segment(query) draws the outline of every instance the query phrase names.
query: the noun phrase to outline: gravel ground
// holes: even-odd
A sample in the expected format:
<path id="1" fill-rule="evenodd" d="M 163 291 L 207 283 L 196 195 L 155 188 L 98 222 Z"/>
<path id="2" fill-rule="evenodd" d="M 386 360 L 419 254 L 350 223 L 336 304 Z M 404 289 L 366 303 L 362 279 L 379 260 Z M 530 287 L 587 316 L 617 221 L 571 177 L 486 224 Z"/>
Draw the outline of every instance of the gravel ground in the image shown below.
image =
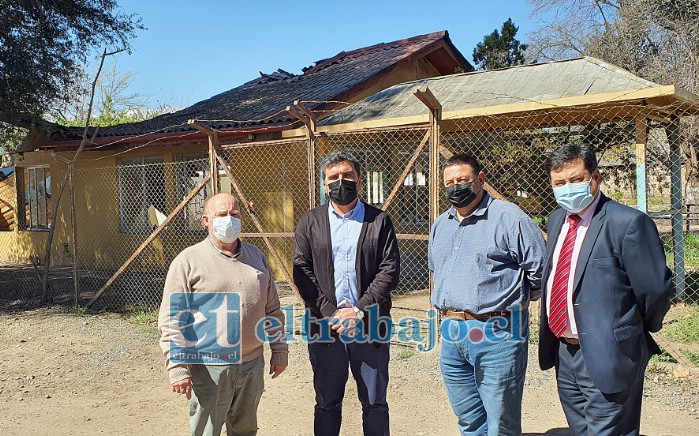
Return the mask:
<path id="1" fill-rule="evenodd" d="M 170 392 L 157 343 L 157 333 L 153 326 L 135 324 L 128 315 L 109 314 L 81 315 L 55 307 L 14 311 L 0 308 L 0 325 L 4 346 L 0 350 L 0 403 L 5 412 L 0 416 L 0 435 L 83 435 L 106 434 L 167 435 L 188 433 L 186 400 Z M 419 353 L 408 347 L 394 346 L 392 350 L 391 377 L 389 393 L 392 433 L 403 435 L 432 435 L 457 434 L 455 419 L 448 404 L 438 367 L 438 352 Z M 311 435 L 313 401 L 312 376 L 304 344 L 292 344 L 289 369 L 276 380 L 268 379 L 259 412 L 260 435 Z M 647 435 L 699 435 L 699 380 L 694 376 L 678 380 L 659 366 L 647 373 L 642 430 Z M 539 371 L 535 358 L 536 348 L 531 346 L 523 409 L 523 426 L 526 434 L 567 434 L 564 416 L 559 405 L 552 373 Z M 347 387 L 343 435 L 361 435 L 360 410 L 352 380 Z"/>

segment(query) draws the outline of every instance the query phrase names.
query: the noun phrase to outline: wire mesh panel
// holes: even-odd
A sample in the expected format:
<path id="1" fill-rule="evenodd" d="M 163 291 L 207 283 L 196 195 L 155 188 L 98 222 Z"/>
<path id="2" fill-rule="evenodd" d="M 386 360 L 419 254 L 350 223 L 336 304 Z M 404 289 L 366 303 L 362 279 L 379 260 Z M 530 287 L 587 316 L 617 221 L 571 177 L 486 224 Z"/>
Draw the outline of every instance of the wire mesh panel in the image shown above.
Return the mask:
<path id="1" fill-rule="evenodd" d="M 138 306 L 154 307 L 159 304 L 166 274 L 170 263 L 181 250 L 202 240 L 207 234 L 201 223 L 205 199 L 211 192 L 211 185 L 206 185 L 188 201 L 184 201 L 194 189 L 204 181 L 208 167 L 208 158 L 189 156 L 170 163 L 164 163 L 161 157 L 141 157 L 121 159 L 116 166 L 78 169 L 75 174 L 76 185 L 81 187 L 76 193 L 76 206 L 78 237 L 77 263 L 79 268 L 80 288 L 84 297 L 91 297 L 113 278 L 112 282 L 99 300 L 99 306 L 119 307 Z M 155 230 L 159 234 L 150 243 L 144 244 Z M 167 219 L 169 225 L 162 227 Z"/>
<path id="2" fill-rule="evenodd" d="M 655 221 L 665 245 L 668 263 L 673 269 L 680 299 L 695 302 L 699 295 L 699 263 L 693 260 L 699 253 L 692 245 L 699 228 L 699 214 L 682 219 L 681 212 L 698 211 L 688 199 L 699 196 L 696 180 L 696 159 L 693 144 L 699 138 L 694 115 L 682 113 L 680 107 L 644 108 L 630 103 L 625 105 L 594 105 L 572 108 L 558 108 L 513 114 L 468 117 L 445 120 L 442 126 L 442 145 L 441 162 L 454 153 L 469 153 L 483 164 L 488 184 L 487 189 L 494 197 L 513 202 L 532 217 L 545 231 L 547 216 L 557 207 L 545 165 L 548 154 L 564 143 L 583 143 L 592 145 L 596 152 L 602 177 L 601 189 L 606 196 L 625 205 L 647 211 Z M 449 205 L 441 197 L 439 210 L 444 211 Z M 677 117 L 653 116 L 653 111 L 662 114 L 674 113 Z M 682 196 L 687 199 L 683 206 Z"/>
<path id="3" fill-rule="evenodd" d="M 261 143 L 239 144 L 224 146 L 223 158 L 231 169 L 233 180 L 231 180 L 223 169 L 219 168 L 219 182 L 221 192 L 227 192 L 237 197 L 241 194 L 250 205 L 250 209 L 243 217 L 242 235 L 245 241 L 259 247 L 268 257 L 273 274 L 277 280 L 287 281 L 286 275 L 291 273 L 294 242 L 293 234 L 296 224 L 300 218 L 309 208 L 309 196 L 308 143 L 305 139 L 291 141 L 273 141 Z M 276 255 L 281 260 L 281 266 L 276 259 Z M 268 246 L 262 235 L 267 238 Z"/>

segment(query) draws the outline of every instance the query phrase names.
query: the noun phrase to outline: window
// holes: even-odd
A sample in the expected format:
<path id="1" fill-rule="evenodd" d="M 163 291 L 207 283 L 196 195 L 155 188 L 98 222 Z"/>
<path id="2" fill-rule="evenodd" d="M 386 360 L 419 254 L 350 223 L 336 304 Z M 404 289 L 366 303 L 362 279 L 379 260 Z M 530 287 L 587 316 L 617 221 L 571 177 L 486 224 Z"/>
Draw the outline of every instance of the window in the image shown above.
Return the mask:
<path id="1" fill-rule="evenodd" d="M 413 167 L 403 182 L 403 188 L 399 191 L 400 215 L 400 221 L 402 225 L 424 225 L 429 224 L 429 187 L 428 183 L 429 153 L 423 153 L 416 161 Z M 403 168 L 407 164 L 412 155 L 407 153 L 400 153 Z"/>
<path id="2" fill-rule="evenodd" d="M 25 179 L 24 188 L 24 203 L 26 210 L 26 220 L 24 224 L 28 230 L 48 230 L 50 226 L 50 220 L 51 214 L 49 208 L 49 200 L 51 196 L 51 181 L 50 170 L 48 166 L 27 167 L 23 174 Z"/>
<path id="3" fill-rule="evenodd" d="M 201 183 L 208 174 L 209 164 L 209 157 L 208 153 L 190 153 L 176 156 L 177 165 L 176 170 L 176 184 L 177 202 L 182 201 L 195 187 Z M 206 200 L 211 193 L 211 186 L 208 182 L 187 205 L 181 215 L 180 227 L 184 232 L 204 233 L 205 230 L 201 223 L 201 217 L 202 217 Z"/>
<path id="4" fill-rule="evenodd" d="M 120 231 L 124 233 L 132 233 L 136 234 L 152 232 L 166 217 L 165 210 L 165 194 L 163 157 L 155 156 L 151 157 L 141 157 L 121 159 L 117 167 L 119 183 Z"/>

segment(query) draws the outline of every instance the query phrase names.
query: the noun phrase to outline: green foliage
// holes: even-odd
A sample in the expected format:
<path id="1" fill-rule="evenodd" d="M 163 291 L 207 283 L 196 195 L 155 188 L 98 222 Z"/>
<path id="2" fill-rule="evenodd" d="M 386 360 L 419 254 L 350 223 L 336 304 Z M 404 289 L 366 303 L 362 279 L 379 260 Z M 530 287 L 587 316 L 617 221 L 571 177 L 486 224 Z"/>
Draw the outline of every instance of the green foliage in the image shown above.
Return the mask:
<path id="1" fill-rule="evenodd" d="M 55 103 L 69 101 L 75 85 L 80 78 L 82 66 L 93 49 L 101 47 L 120 49 L 130 49 L 129 40 L 135 36 L 135 31 L 143 28 L 139 18 L 132 14 L 120 14 L 116 0 L 87 0 L 55 1 L 51 0 L 17 1 L 0 0 L 0 101 L 0 121 L 17 126 L 28 128 L 41 123 L 41 118 Z"/>
<path id="2" fill-rule="evenodd" d="M 488 70 L 525 64 L 525 57 L 524 53 L 527 48 L 527 44 L 521 44 L 515 37 L 518 29 L 510 18 L 503 23 L 500 33 L 496 28 L 491 34 L 484 36 L 483 42 L 479 42 L 473 52 L 473 60 L 477 69 L 482 70 Z"/>
<path id="3" fill-rule="evenodd" d="M 663 332 L 669 340 L 685 343 L 699 344 L 699 307 L 693 306 L 687 306 L 688 314 L 672 323 L 668 324 L 664 327 Z"/>
<path id="4" fill-rule="evenodd" d="M 415 351 L 411 349 L 402 349 L 397 353 L 396 360 L 407 360 L 411 358 L 415 355 Z"/>
<path id="5" fill-rule="evenodd" d="M 157 326 L 158 315 L 158 311 L 154 309 L 152 310 L 135 309 L 130 311 L 129 321 L 133 323 L 138 325 L 149 326 Z"/>
<path id="6" fill-rule="evenodd" d="M 26 130 L 0 121 L 0 155 L 16 150 L 19 146 L 23 137 L 26 133 Z"/>
<path id="7" fill-rule="evenodd" d="M 132 72 L 123 73 L 119 71 L 117 64 L 113 62 L 103 70 L 97 79 L 95 91 L 95 100 L 90 121 L 91 126 L 104 127 L 127 123 L 142 121 L 172 110 L 172 106 L 163 106 L 153 109 L 149 108 L 149 99 L 143 95 L 128 91 L 134 76 Z M 87 77 L 92 75 L 86 73 L 84 80 L 77 86 L 78 90 L 71 100 L 51 113 L 52 120 L 58 124 L 71 127 L 85 127 L 91 94 L 92 80 Z"/>

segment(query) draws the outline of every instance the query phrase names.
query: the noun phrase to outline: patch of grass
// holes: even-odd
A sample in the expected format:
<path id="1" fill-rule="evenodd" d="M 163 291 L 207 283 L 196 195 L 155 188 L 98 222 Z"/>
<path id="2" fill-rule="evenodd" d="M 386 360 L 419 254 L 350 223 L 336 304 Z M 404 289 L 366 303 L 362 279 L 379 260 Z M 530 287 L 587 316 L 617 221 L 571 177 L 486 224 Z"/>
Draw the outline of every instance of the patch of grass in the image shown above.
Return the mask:
<path id="1" fill-rule="evenodd" d="M 699 344 L 699 307 L 692 306 L 687 307 L 688 314 L 684 317 L 679 319 L 672 323 L 668 324 L 664 327 L 663 331 L 667 338 L 673 341 L 683 343 Z"/>
<path id="2" fill-rule="evenodd" d="M 402 349 L 397 353 L 396 360 L 407 360 L 411 358 L 415 355 L 415 351 L 411 349 Z"/>
<path id="3" fill-rule="evenodd" d="M 149 310 L 137 309 L 129 311 L 129 321 L 135 324 L 140 325 L 146 326 L 153 327 L 157 326 L 158 315 L 158 311 L 155 309 Z"/>
<path id="4" fill-rule="evenodd" d="M 688 233 L 684 235 L 685 248 L 684 246 L 685 268 L 689 270 L 692 269 L 699 269 L 699 234 L 692 233 Z M 672 236 L 663 236 L 663 241 L 666 258 L 669 266 L 673 266 L 673 259 Z"/>
<path id="5" fill-rule="evenodd" d="M 699 367 L 699 353 L 695 353 L 684 349 L 683 353 L 685 357 L 697 367 Z"/>

